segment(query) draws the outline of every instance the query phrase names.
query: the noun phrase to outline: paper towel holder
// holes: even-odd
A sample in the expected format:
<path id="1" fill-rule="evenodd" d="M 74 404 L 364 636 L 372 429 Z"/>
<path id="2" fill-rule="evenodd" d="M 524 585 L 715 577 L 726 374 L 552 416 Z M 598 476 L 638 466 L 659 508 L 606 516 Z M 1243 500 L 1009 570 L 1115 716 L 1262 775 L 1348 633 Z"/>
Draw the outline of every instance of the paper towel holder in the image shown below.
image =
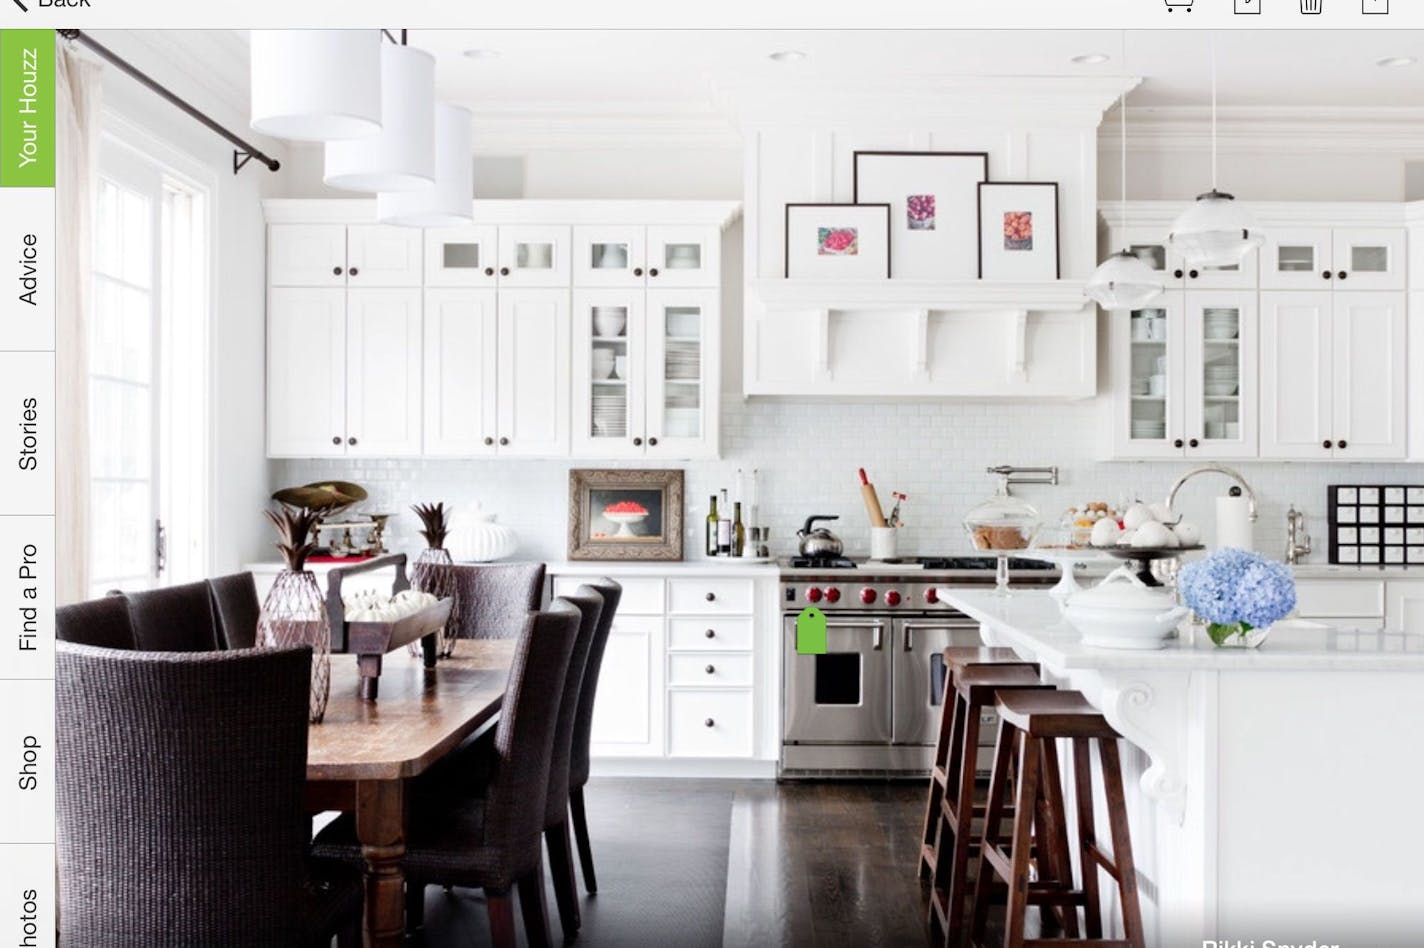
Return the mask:
<path id="1" fill-rule="evenodd" d="M 1240 473 L 1223 465 L 1212 463 L 1189 470 L 1176 480 L 1168 492 L 1166 504 L 1169 510 L 1174 509 L 1175 498 L 1182 486 L 1189 480 L 1196 476 L 1207 473 L 1217 473 L 1234 480 L 1248 498 L 1248 518 L 1253 523 L 1258 520 L 1258 507 L 1255 492 Z"/>

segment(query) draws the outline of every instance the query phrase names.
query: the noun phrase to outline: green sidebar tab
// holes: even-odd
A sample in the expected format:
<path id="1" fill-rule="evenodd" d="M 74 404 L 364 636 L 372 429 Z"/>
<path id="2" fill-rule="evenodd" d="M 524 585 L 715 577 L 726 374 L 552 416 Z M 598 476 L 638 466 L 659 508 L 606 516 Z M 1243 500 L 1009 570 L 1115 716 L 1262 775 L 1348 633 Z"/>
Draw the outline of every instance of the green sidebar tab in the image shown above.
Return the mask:
<path id="1" fill-rule="evenodd" d="M 0 187 L 54 188 L 56 162 L 55 91 L 55 34 L 53 30 L 2 30 L 0 34 Z"/>

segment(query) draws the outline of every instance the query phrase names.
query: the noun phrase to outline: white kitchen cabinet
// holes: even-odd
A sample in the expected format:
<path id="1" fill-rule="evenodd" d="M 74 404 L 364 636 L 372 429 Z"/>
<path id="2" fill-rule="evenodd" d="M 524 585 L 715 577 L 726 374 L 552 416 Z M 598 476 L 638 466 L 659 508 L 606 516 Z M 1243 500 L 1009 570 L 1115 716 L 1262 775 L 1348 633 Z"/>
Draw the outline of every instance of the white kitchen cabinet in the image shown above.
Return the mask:
<path id="1" fill-rule="evenodd" d="M 1406 317 L 1403 293 L 1275 291 L 1262 293 L 1261 366 L 1261 456 L 1281 458 L 1367 460 L 1405 457 L 1407 433 L 1405 414 L 1407 396 L 1405 334 Z"/>
<path id="2" fill-rule="evenodd" d="M 1424 635 L 1424 581 L 1416 580 L 1390 580 L 1386 585 L 1385 628 L 1390 631 Z"/>
<path id="3" fill-rule="evenodd" d="M 489 225 L 470 225 L 464 226 L 425 229 L 424 234 L 424 286 L 429 287 L 495 287 L 498 279 L 498 261 L 497 228 Z"/>
<path id="4" fill-rule="evenodd" d="M 1161 278 L 1166 289 L 1255 289 L 1258 281 L 1258 252 L 1253 249 L 1240 264 L 1218 267 L 1190 266 L 1167 246 L 1164 228 L 1136 224 L 1125 227 L 1115 226 L 1110 230 L 1109 251 L 1113 253 L 1126 249 L 1149 265 Z"/>
<path id="5" fill-rule="evenodd" d="M 647 227 L 646 245 L 647 285 L 651 287 L 684 288 L 712 288 L 720 285 L 720 229 L 715 227 L 688 225 L 659 225 Z"/>
<path id="6" fill-rule="evenodd" d="M 419 455 L 421 448 L 422 345 L 421 336 L 421 292 L 415 289 L 359 289 L 347 290 L 346 368 L 347 376 L 347 455 L 387 457 Z"/>
<path id="7" fill-rule="evenodd" d="M 423 453 L 428 456 L 471 457 L 496 454 L 497 348 L 496 294 L 494 290 L 445 288 L 425 290 L 424 325 L 424 396 Z"/>
<path id="8" fill-rule="evenodd" d="M 571 273 L 571 230 L 567 225 L 503 225 L 498 228 L 498 277 L 500 287 L 566 287 L 570 285 Z"/>
<path id="9" fill-rule="evenodd" d="M 706 690 L 673 689 L 668 694 L 668 750 L 671 757 L 709 757 L 724 758 L 749 757 L 754 751 L 753 694 L 748 689 Z"/>
<path id="10" fill-rule="evenodd" d="M 267 434 L 269 456 L 342 457 L 346 452 L 346 291 L 339 288 L 299 288 L 275 287 L 269 291 L 267 330 Z"/>
<path id="11" fill-rule="evenodd" d="M 715 457 L 718 453 L 720 394 L 720 320 L 716 290 L 658 289 L 647 291 L 646 407 L 647 453 L 650 457 L 679 458 Z"/>
<path id="12" fill-rule="evenodd" d="M 569 371 L 571 328 L 568 291 L 559 289 L 501 290 L 497 298 L 497 449 L 502 456 L 559 456 L 568 454 L 570 426 L 570 390 Z"/>
<path id="13" fill-rule="evenodd" d="M 1245 290 L 1169 290 L 1150 305 L 1123 318 L 1114 313 L 1111 332 L 1114 384 L 1112 457 L 1142 459 L 1176 457 L 1227 458 L 1254 457 L 1257 450 L 1257 397 L 1256 374 L 1258 330 L 1255 294 Z"/>
<path id="14" fill-rule="evenodd" d="M 650 287 L 703 288 L 716 287 L 720 282 L 720 228 L 700 225 L 599 225 L 574 228 L 573 283 L 575 287 Z"/>
<path id="15" fill-rule="evenodd" d="M 643 287 L 646 282 L 646 228 L 641 225 L 582 225 L 573 229 L 573 286 L 578 287 Z"/>
<path id="16" fill-rule="evenodd" d="M 1265 227 L 1266 242 L 1263 248 L 1260 285 L 1263 290 L 1311 289 L 1360 290 L 1402 290 L 1405 285 L 1405 230 L 1401 227 L 1315 227 Z"/>
<path id="17" fill-rule="evenodd" d="M 658 616 L 629 615 L 620 610 L 611 628 L 601 668 L 592 724 L 591 749 L 595 754 L 618 756 L 661 756 L 663 740 L 661 730 L 662 709 L 661 694 L 662 619 Z"/>
<path id="18" fill-rule="evenodd" d="M 423 238 L 419 229 L 384 225 L 361 225 L 349 227 L 347 235 L 347 286 L 352 287 L 421 287 L 423 278 Z"/>
<path id="19" fill-rule="evenodd" d="M 289 224 L 269 225 L 268 246 L 269 285 L 318 287 L 339 286 L 364 287 L 419 287 L 422 281 L 422 239 L 419 230 L 382 225 Z"/>

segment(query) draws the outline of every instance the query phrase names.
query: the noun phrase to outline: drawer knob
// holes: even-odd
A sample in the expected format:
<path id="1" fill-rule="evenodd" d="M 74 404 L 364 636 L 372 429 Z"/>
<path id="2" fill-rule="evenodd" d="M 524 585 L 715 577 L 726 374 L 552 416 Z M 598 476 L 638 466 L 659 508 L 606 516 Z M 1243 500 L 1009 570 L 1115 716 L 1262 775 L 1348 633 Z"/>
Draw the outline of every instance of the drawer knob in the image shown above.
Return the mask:
<path id="1" fill-rule="evenodd" d="M 359 272 L 357 268 L 353 267 L 348 269 L 348 274 L 353 277 L 357 276 Z"/>
<path id="2" fill-rule="evenodd" d="M 705 594 L 705 598 L 707 602 L 712 602 L 716 600 L 716 594 L 710 591 Z"/>
<path id="3" fill-rule="evenodd" d="M 348 438 L 348 445 L 354 446 L 358 444 L 358 441 L 356 437 L 353 436 Z"/>
<path id="4" fill-rule="evenodd" d="M 494 441 L 493 437 L 487 436 L 484 439 L 484 444 L 487 446 L 494 446 Z"/>
<path id="5" fill-rule="evenodd" d="M 633 270 L 633 275 L 636 277 L 642 277 L 644 272 L 642 267 L 635 267 Z"/>
<path id="6" fill-rule="evenodd" d="M 710 718 L 706 718 L 704 722 L 704 727 L 710 728 L 714 727 L 715 723 L 714 719 Z"/>
<path id="7" fill-rule="evenodd" d="M 333 436 L 332 441 L 333 445 L 340 445 L 342 439 L 338 436 Z"/>
<path id="8" fill-rule="evenodd" d="M 484 270 L 484 275 L 488 277 L 493 276 L 495 272 L 493 267 L 486 267 Z"/>
<path id="9" fill-rule="evenodd" d="M 510 442 L 507 437 L 500 437 L 498 443 L 502 446 L 508 446 Z"/>
<path id="10" fill-rule="evenodd" d="M 343 268 L 339 266 L 333 268 L 333 274 L 339 276 L 343 273 Z"/>
<path id="11" fill-rule="evenodd" d="M 1337 276 L 1339 280 L 1345 280 L 1348 276 L 1348 271 L 1343 270 L 1338 271 Z"/>
<path id="12" fill-rule="evenodd" d="M 507 267 L 501 267 L 499 271 L 501 276 L 508 276 L 510 273 L 510 269 Z"/>
<path id="13" fill-rule="evenodd" d="M 710 628 L 705 631 L 705 637 L 709 639 L 715 638 L 715 630 Z"/>
<path id="14" fill-rule="evenodd" d="M 1348 441 L 1341 439 L 1337 444 L 1337 448 L 1343 449 L 1347 448 Z"/>
<path id="15" fill-rule="evenodd" d="M 1326 439 L 1328 440 L 1323 441 L 1323 446 L 1325 449 L 1329 449 L 1333 447 L 1333 441 Z"/>
<path id="16" fill-rule="evenodd" d="M 715 668 L 713 664 L 708 664 L 705 668 L 705 672 L 710 675 L 715 673 Z"/>

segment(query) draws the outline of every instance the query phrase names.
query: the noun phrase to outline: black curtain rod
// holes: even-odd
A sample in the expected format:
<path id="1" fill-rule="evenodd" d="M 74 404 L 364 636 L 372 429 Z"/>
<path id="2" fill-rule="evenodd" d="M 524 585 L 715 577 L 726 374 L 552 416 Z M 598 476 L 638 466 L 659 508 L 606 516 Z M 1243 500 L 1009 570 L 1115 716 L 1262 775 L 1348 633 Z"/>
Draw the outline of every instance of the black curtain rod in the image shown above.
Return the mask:
<path id="1" fill-rule="evenodd" d="M 235 175 L 250 161 L 256 160 L 273 172 L 279 171 L 280 162 L 233 133 L 213 119 L 80 30 L 67 29 L 56 32 L 70 42 L 78 42 L 177 108 L 234 145 L 233 169 Z"/>

